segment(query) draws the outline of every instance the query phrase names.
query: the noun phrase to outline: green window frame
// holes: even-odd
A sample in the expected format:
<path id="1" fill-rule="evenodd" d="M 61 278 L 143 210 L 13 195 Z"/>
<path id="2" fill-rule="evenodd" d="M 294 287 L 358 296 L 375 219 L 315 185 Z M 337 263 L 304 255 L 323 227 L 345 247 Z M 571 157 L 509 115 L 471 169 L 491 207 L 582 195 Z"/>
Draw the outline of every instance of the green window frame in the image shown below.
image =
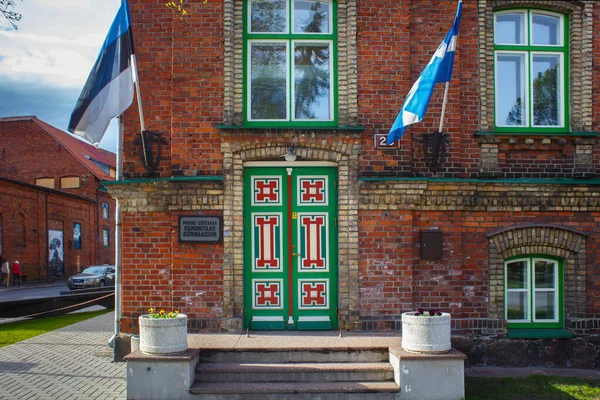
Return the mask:
<path id="1" fill-rule="evenodd" d="M 337 109 L 337 41 L 336 6 L 335 0 L 249 0 L 244 2 L 244 125 L 248 127 L 336 127 L 338 122 Z"/>
<path id="2" fill-rule="evenodd" d="M 494 72 L 495 94 L 495 131 L 502 132 L 562 133 L 569 131 L 569 86 L 568 19 L 564 14 L 538 9 L 512 9 L 494 12 Z"/>
<path id="3" fill-rule="evenodd" d="M 516 257 L 505 260 L 504 270 L 505 292 L 505 317 L 507 321 L 507 328 L 563 328 L 564 323 L 563 302 L 563 265 L 560 259 L 543 255 L 529 255 Z"/>

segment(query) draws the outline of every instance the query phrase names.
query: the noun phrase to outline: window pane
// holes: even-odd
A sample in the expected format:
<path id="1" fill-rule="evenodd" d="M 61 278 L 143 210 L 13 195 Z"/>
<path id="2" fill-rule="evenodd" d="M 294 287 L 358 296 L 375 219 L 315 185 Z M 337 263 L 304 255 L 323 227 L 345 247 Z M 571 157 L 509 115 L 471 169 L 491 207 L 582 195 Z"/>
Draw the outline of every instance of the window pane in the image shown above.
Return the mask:
<path id="1" fill-rule="evenodd" d="M 528 306 L 527 297 L 527 293 L 523 292 L 507 292 L 507 314 L 506 318 L 510 320 L 524 320 L 528 319 L 528 311 L 527 313 Z"/>
<path id="2" fill-rule="evenodd" d="M 535 319 L 545 319 L 552 320 L 556 319 L 555 312 L 555 291 L 545 292 L 535 292 Z"/>
<path id="3" fill-rule="evenodd" d="M 559 113 L 561 108 L 561 104 L 559 90 L 559 81 L 560 55 L 533 55 L 533 74 L 534 78 L 533 85 L 533 97 L 534 125 L 539 126 L 558 126 L 560 123 Z"/>
<path id="4" fill-rule="evenodd" d="M 538 260 L 536 260 L 534 265 L 535 271 L 535 289 L 548 288 L 555 288 L 555 275 L 556 271 L 555 266 L 557 265 L 553 262 Z"/>
<path id="5" fill-rule="evenodd" d="M 512 13 L 510 14 L 502 14 L 496 15 L 496 20 L 494 36 L 495 40 L 495 44 L 525 44 L 525 27 L 524 29 L 525 13 Z"/>
<path id="6" fill-rule="evenodd" d="M 537 45 L 559 45 L 560 43 L 559 29 L 560 25 L 560 20 L 558 17 L 539 14 L 533 14 L 532 19 L 532 44 Z"/>
<path id="7" fill-rule="evenodd" d="M 65 189 L 78 188 L 80 187 L 80 182 L 79 177 L 62 177 L 61 180 L 61 188 Z"/>
<path id="8" fill-rule="evenodd" d="M 303 44 L 295 44 L 294 51 L 294 105 L 295 109 L 294 114 L 294 119 L 312 119 L 327 120 L 331 119 L 330 110 L 330 99 L 331 95 L 330 84 L 330 62 L 329 64 L 330 53 L 329 44 Z"/>
<path id="9" fill-rule="evenodd" d="M 286 45 L 269 43 L 265 44 L 251 43 L 251 100 L 251 119 L 287 119 L 287 101 L 286 97 L 287 85 L 287 80 Z"/>
<path id="10" fill-rule="evenodd" d="M 497 57 L 496 74 L 496 117 L 498 125 L 519 126 L 527 125 L 526 105 L 525 92 L 526 88 L 525 81 L 525 54 L 519 54 L 499 53 Z"/>
<path id="11" fill-rule="evenodd" d="M 507 289 L 525 289 L 527 284 L 527 265 L 526 261 L 517 261 L 515 262 L 511 262 L 507 264 Z"/>
<path id="12" fill-rule="evenodd" d="M 39 178 L 35 180 L 36 185 L 52 189 L 56 188 L 55 187 L 55 182 L 54 178 Z"/>
<path id="13" fill-rule="evenodd" d="M 250 24 L 250 30 L 254 33 L 260 33 L 287 32 L 287 21 L 286 0 L 256 0 L 251 2 L 250 13 L 251 11 Z"/>
<path id="14" fill-rule="evenodd" d="M 330 14 L 330 3 L 323 1 L 318 1 L 296 0 L 294 3 L 294 32 L 299 33 L 303 32 L 310 33 L 331 33 L 329 24 Z"/>

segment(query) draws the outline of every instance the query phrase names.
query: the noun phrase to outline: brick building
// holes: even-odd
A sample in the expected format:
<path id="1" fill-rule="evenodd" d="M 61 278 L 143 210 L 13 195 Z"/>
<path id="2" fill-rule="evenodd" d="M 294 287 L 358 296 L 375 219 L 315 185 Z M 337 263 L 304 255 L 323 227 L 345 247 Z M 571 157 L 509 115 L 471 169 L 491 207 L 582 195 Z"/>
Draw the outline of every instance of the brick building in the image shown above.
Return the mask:
<path id="1" fill-rule="evenodd" d="M 140 162 L 137 112 L 133 106 L 124 116 L 124 179 L 106 186 L 123 207 L 122 300 L 121 330 L 134 332 L 137 319 L 149 306 L 180 309 L 190 317 L 190 330 L 238 332 L 247 329 L 297 329 L 400 330 L 401 313 L 423 307 L 451 312 L 453 333 L 488 337 L 563 337 L 600 334 L 600 181 L 597 177 L 600 152 L 597 142 L 600 110 L 600 71 L 592 66 L 600 60 L 600 3 L 589 1 L 465 1 L 448 100 L 441 153 L 434 150 L 444 87 L 435 90 L 425 121 L 411 126 L 396 147 L 383 144 L 409 90 L 450 28 L 456 11 L 456 2 L 436 0 L 302 1 L 187 1 L 190 16 L 181 21 L 154 1 L 130 0 L 147 128 L 162 135 L 161 159 L 152 177 Z M 181 240 L 186 217 L 198 223 L 222 216 L 222 241 Z M 297 161 L 282 159 L 291 146 Z"/>
<path id="2" fill-rule="evenodd" d="M 101 181 L 115 179 L 115 154 L 95 147 L 81 141 L 33 116 L 0 118 L 0 140 L 1 144 L 0 176 L 0 253 L 8 257 L 11 262 L 18 259 L 28 280 L 41 280 L 73 274 L 81 267 L 97 264 L 113 264 L 115 251 L 114 228 L 114 218 L 115 202 L 101 185 Z"/>

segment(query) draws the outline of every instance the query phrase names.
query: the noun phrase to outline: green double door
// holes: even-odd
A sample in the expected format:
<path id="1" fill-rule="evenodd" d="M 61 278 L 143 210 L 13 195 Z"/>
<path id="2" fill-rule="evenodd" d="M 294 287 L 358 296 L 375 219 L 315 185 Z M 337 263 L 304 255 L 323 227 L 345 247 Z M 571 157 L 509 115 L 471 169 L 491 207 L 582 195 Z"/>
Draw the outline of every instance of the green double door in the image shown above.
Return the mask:
<path id="1" fill-rule="evenodd" d="M 249 167 L 245 168 L 244 213 L 245 251 L 244 260 L 245 292 L 245 327 L 254 330 L 327 330 L 337 328 L 337 195 L 336 191 L 337 171 L 332 167 Z"/>

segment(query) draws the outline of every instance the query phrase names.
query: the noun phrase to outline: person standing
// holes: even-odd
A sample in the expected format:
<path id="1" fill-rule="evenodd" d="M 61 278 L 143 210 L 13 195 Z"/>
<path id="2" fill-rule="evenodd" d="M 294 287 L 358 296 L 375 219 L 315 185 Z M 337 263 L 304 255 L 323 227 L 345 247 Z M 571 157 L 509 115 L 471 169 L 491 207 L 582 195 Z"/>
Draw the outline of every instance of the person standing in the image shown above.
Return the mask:
<path id="1" fill-rule="evenodd" d="M 21 287 L 21 269 L 20 264 L 18 260 L 15 260 L 11 267 L 13 282 L 14 286 L 18 284 L 19 288 Z"/>
<path id="2" fill-rule="evenodd" d="M 10 268 L 8 258 L 2 258 L 1 260 L 2 264 L 1 268 L 2 276 L 3 279 L 1 283 L 7 287 L 9 287 L 10 277 Z"/>

